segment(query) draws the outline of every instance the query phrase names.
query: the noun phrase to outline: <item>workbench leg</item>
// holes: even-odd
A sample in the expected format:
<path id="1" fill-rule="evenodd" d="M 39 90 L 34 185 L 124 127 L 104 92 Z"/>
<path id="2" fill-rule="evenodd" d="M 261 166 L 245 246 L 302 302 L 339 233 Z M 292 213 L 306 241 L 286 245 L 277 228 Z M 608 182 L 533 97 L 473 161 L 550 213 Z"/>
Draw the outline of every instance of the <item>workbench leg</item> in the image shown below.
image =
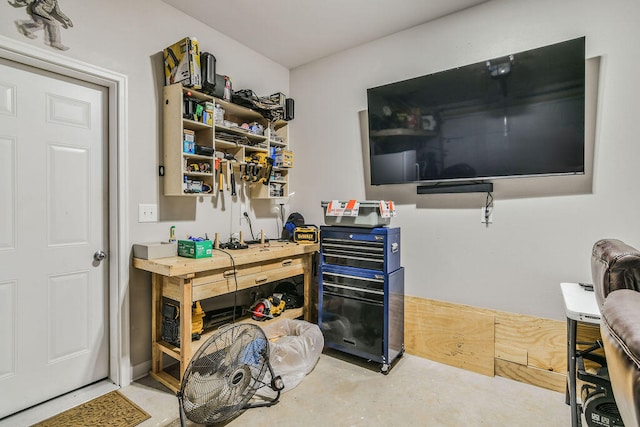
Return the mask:
<path id="1" fill-rule="evenodd" d="M 312 322 L 312 306 L 313 302 L 312 297 L 312 261 L 313 257 L 312 254 L 309 254 L 303 258 L 303 290 L 304 294 L 303 317 L 305 321 Z"/>
<path id="2" fill-rule="evenodd" d="M 151 325 L 152 329 L 151 333 L 152 345 L 152 364 L 151 371 L 154 373 L 159 373 L 162 369 L 162 354 L 157 343 L 161 340 L 162 328 L 162 276 L 156 273 L 152 273 L 152 318 Z"/>
<path id="3" fill-rule="evenodd" d="M 181 285 L 182 293 L 180 297 L 180 351 L 181 360 L 180 363 L 180 382 L 182 382 L 183 376 L 186 370 L 188 364 L 191 358 L 191 341 L 192 319 L 192 281 L 189 277 L 188 279 L 181 279 Z"/>

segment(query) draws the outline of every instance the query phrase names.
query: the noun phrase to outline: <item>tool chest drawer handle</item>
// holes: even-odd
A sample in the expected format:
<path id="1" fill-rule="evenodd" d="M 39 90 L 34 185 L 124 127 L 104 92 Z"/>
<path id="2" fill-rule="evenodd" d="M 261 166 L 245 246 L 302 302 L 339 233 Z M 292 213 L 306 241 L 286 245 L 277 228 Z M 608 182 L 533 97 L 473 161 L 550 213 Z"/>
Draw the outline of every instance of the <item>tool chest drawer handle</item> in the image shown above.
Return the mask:
<path id="1" fill-rule="evenodd" d="M 287 260 L 283 260 L 281 265 L 284 266 L 288 266 L 292 264 L 293 262 L 293 260 L 291 259 L 285 259 Z"/>
<path id="2" fill-rule="evenodd" d="M 237 269 L 232 269 L 234 270 L 227 270 L 223 272 L 223 277 L 228 278 L 226 277 L 232 276 L 237 274 Z"/>
<path id="3" fill-rule="evenodd" d="M 255 283 L 259 283 L 264 282 L 268 280 L 268 276 L 264 275 L 265 276 L 259 276 L 255 278 Z"/>
<path id="4" fill-rule="evenodd" d="M 341 278 L 354 279 L 358 281 L 367 281 L 380 283 L 384 283 L 384 277 L 378 274 L 374 275 L 375 276 L 371 278 L 364 276 L 358 276 L 328 272 L 323 272 L 323 276 L 328 276 L 337 277 Z"/>
<path id="5" fill-rule="evenodd" d="M 356 287 L 352 286 L 342 285 L 335 283 L 329 282 L 325 282 L 325 286 L 329 288 L 332 287 L 347 290 L 373 294 L 380 295 L 384 295 L 384 291 L 380 290 L 372 289 L 368 289 L 360 287 Z"/>

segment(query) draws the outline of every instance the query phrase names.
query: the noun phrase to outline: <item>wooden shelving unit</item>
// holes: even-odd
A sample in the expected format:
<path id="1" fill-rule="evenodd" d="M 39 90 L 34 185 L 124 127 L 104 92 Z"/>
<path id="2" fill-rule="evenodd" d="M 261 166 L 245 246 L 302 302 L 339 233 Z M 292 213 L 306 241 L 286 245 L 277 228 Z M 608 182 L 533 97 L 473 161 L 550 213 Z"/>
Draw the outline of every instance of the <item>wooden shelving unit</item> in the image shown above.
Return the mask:
<path id="1" fill-rule="evenodd" d="M 185 129 L 195 133 L 195 144 L 213 149 L 221 157 L 228 157 L 221 161 L 224 170 L 228 167 L 233 168 L 236 185 L 242 185 L 241 174 L 247 163 L 245 159 L 255 153 L 271 156 L 272 149 L 280 149 L 289 150 L 287 121 L 277 121 L 271 125 L 261 114 L 254 110 L 231 103 L 185 87 L 180 84 L 164 86 L 163 112 L 164 156 L 164 196 L 192 196 L 214 195 L 218 190 L 216 184 L 220 176 L 215 169 L 216 156 L 185 153 L 183 141 Z M 184 99 L 188 96 L 202 102 L 209 102 L 224 108 L 224 123 L 209 124 L 183 118 Z M 246 181 L 250 188 L 249 193 L 252 198 L 268 199 L 288 195 L 288 169 L 274 167 L 272 174 L 275 178 L 268 183 Z M 189 192 L 185 189 L 187 180 L 201 181 L 210 191 L 209 193 Z M 242 127 L 244 123 L 248 124 L 257 123 L 263 127 L 264 134 L 253 133 Z M 189 164 L 202 164 L 209 169 L 205 172 L 190 170 Z"/>

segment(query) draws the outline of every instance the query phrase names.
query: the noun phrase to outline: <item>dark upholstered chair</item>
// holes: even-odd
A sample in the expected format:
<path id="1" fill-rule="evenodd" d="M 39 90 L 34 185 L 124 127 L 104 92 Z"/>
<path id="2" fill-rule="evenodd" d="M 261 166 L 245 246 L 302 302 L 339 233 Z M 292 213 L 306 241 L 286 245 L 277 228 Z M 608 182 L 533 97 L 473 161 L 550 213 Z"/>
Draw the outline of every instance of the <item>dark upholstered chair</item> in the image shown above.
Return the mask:
<path id="1" fill-rule="evenodd" d="M 630 427 L 640 426 L 640 251 L 619 240 L 607 239 L 596 242 L 593 248 L 591 260 L 592 275 L 596 297 L 601 313 L 601 332 L 610 381 L 616 403 L 625 426 Z"/>

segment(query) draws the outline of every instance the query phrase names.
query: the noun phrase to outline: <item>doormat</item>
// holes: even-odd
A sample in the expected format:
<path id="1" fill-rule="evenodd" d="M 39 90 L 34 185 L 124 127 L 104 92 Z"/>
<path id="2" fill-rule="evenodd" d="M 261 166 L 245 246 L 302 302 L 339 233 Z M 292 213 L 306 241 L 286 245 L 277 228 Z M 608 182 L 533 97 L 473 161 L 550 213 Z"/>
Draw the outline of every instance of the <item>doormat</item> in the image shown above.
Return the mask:
<path id="1" fill-rule="evenodd" d="M 151 417 L 138 406 L 116 390 L 70 409 L 34 425 L 31 427 L 61 427 L 84 426 L 132 427 Z"/>

